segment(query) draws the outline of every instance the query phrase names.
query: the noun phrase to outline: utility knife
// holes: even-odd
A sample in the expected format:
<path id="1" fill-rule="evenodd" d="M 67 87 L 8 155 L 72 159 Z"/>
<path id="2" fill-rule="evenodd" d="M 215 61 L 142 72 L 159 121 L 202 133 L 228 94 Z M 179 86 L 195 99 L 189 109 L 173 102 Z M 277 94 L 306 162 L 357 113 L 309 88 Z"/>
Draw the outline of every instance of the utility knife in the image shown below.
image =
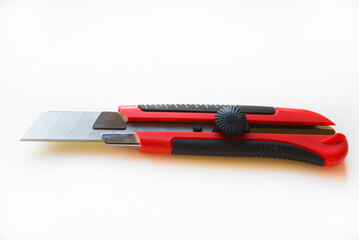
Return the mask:
<path id="1" fill-rule="evenodd" d="M 41 114 L 21 140 L 26 141 L 81 142 L 103 142 L 110 145 L 116 145 L 138 147 L 141 152 L 154 153 L 219 156 L 228 156 L 289 159 L 321 166 L 333 166 L 343 162 L 348 152 L 348 143 L 344 134 L 336 132 L 331 126 L 335 125 L 332 121 L 316 112 L 300 109 L 260 106 L 187 104 L 149 104 L 145 105 L 138 105 L 120 106 L 116 112 L 49 111 Z"/>

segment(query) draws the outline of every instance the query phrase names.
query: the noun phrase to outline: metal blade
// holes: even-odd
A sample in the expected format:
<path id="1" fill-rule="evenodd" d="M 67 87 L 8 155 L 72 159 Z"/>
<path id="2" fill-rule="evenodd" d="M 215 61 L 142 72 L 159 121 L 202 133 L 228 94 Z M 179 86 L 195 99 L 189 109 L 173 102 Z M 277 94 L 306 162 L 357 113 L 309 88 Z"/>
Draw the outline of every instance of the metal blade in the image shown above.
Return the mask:
<path id="1" fill-rule="evenodd" d="M 42 113 L 32 126 L 23 137 L 20 141 L 45 141 L 78 142 L 103 142 L 101 135 L 104 133 L 114 133 L 116 130 L 94 130 L 92 126 L 94 122 L 97 118 L 101 112 L 88 112 L 66 111 L 50 111 Z"/>
<path id="2" fill-rule="evenodd" d="M 128 123 L 125 125 L 125 129 L 119 129 L 115 126 L 118 129 L 93 129 L 94 124 L 102 112 L 87 112 L 65 111 L 50 111 L 48 112 L 42 113 L 23 137 L 20 141 L 32 141 L 85 142 L 105 142 L 108 144 L 135 145 L 140 145 L 135 136 L 136 131 L 172 131 L 189 132 L 193 131 L 193 123 Z M 203 128 L 203 132 L 212 132 L 214 125 L 212 124 L 202 124 Z"/>

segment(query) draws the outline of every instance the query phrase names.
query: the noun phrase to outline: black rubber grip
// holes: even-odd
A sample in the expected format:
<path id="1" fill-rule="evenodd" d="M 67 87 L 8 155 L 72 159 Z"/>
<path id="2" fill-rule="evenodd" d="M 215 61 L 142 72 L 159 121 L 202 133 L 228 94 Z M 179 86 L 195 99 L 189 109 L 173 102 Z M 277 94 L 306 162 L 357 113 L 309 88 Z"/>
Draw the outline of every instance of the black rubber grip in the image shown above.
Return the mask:
<path id="1" fill-rule="evenodd" d="M 175 139 L 172 144 L 172 154 L 192 155 L 223 156 L 257 157 L 286 159 L 304 162 L 320 166 L 324 165 L 324 160 L 317 155 L 305 149 L 293 145 L 275 142 L 261 141 L 224 140 L 199 140 L 179 139 Z"/>
<path id="2" fill-rule="evenodd" d="M 203 104 L 147 104 L 145 105 L 138 105 L 139 108 L 144 111 L 160 111 L 183 112 L 202 112 L 215 113 L 219 110 L 226 106 L 233 106 L 239 108 L 242 112 L 250 114 L 273 114 L 275 113 L 275 109 L 274 107 L 262 106 L 257 106 L 235 105 L 221 105 L 209 104 L 211 105 Z"/>

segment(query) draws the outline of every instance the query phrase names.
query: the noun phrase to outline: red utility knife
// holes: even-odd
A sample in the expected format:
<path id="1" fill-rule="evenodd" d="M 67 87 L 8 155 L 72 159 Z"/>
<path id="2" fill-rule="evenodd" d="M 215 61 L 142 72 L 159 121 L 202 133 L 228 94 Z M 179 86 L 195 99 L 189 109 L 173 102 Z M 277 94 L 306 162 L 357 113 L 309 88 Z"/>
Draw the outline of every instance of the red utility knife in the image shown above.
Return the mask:
<path id="1" fill-rule="evenodd" d="M 228 105 L 169 104 L 156 105 L 120 106 L 117 112 L 87 112 L 51 111 L 42 113 L 25 135 L 22 140 L 27 141 L 70 141 L 103 142 L 110 144 L 139 147 L 141 152 L 195 155 L 224 156 L 257 157 L 289 159 L 313 164 L 321 166 L 334 166 L 343 161 L 348 151 L 348 143 L 344 134 L 338 133 L 331 127 L 334 123 L 320 114 L 307 110 L 260 106 Z"/>

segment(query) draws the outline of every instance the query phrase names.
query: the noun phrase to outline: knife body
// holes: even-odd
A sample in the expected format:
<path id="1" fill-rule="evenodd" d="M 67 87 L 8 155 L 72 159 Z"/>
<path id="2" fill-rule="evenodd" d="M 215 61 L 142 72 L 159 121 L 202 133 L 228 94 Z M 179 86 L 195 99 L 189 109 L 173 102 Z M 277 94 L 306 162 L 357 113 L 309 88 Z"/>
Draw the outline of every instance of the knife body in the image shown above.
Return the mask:
<path id="1" fill-rule="evenodd" d="M 330 126 L 335 124 L 322 115 L 308 110 L 259 106 L 227 105 L 171 104 L 162 104 L 158 105 L 142 105 L 120 106 L 117 112 L 85 112 L 51 111 L 42 113 L 21 140 L 26 141 L 68 141 L 103 142 L 107 144 L 140 147 L 140 152 L 195 155 L 231 156 L 278 158 L 294 160 L 322 166 L 334 166 L 343 161 L 348 151 L 348 143 L 344 134 L 338 133 Z"/>

